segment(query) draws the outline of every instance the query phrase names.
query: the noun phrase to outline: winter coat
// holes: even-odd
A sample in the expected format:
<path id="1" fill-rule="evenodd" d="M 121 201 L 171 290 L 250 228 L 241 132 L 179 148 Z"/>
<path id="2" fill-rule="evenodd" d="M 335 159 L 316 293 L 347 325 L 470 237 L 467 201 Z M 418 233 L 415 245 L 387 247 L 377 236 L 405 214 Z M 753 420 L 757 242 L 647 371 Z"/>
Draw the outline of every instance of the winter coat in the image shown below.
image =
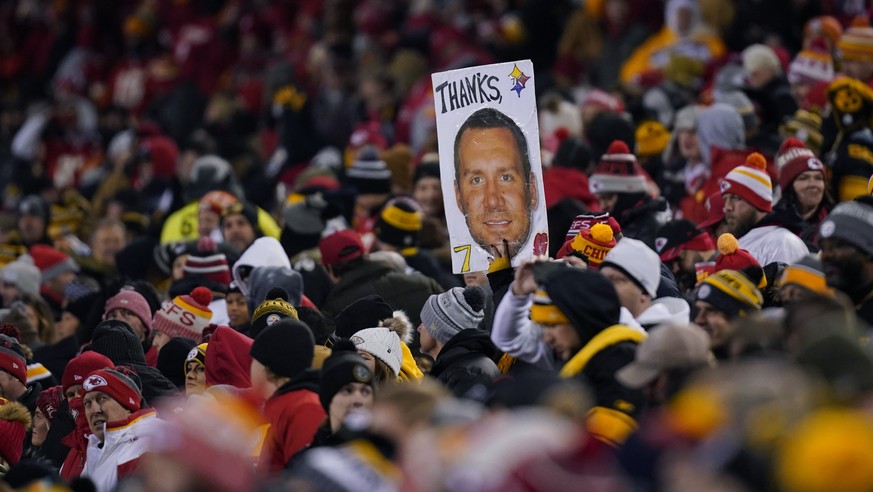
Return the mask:
<path id="1" fill-rule="evenodd" d="M 33 351 L 33 361 L 41 363 L 59 380 L 62 378 L 67 363 L 79 353 L 80 345 L 75 336 L 72 335 L 61 340 L 54 344 L 41 347 Z"/>
<path id="2" fill-rule="evenodd" d="M 65 418 L 59 414 L 67 405 L 62 402 L 62 407 L 56 415 L 56 420 L 60 420 L 64 426 L 69 428 L 70 423 L 67 418 L 72 419 L 72 429 L 61 439 L 61 443 L 70 449 L 59 471 L 60 477 L 69 482 L 79 477 L 84 469 L 88 440 L 88 436 L 91 432 L 84 410 L 83 399 L 79 396 L 70 400 L 68 412 Z M 48 433 L 51 434 L 56 425 L 54 421 Z"/>
<path id="3" fill-rule="evenodd" d="M 306 371 L 279 388 L 265 403 L 264 414 L 270 425 L 259 461 L 259 469 L 265 472 L 275 472 L 283 470 L 292 457 L 311 443 L 316 431 L 326 417 L 318 396 L 318 386 L 319 372 L 312 370 Z"/>
<path id="4" fill-rule="evenodd" d="M 776 133 L 780 124 L 788 117 L 794 115 L 798 108 L 797 102 L 791 93 L 790 87 L 787 80 L 780 76 L 772 79 L 760 89 L 756 90 L 748 88 L 744 90 L 751 100 L 760 108 L 761 120 L 760 132 L 764 134 Z"/>
<path id="5" fill-rule="evenodd" d="M 139 457 L 149 451 L 148 446 L 152 436 L 159 431 L 161 423 L 154 409 L 144 409 L 133 413 L 125 420 L 105 423 L 103 443 L 93 434 L 89 436 L 85 464 L 82 476 L 90 479 L 98 492 L 110 492 L 114 490 L 119 480 L 137 470 Z"/>
<path id="6" fill-rule="evenodd" d="M 858 317 L 869 327 L 873 327 L 873 284 L 870 284 L 856 289 L 847 293 L 854 306 Z"/>
<path id="7" fill-rule="evenodd" d="M 873 131 L 869 128 L 864 128 L 853 132 L 844 137 L 837 148 L 828 156 L 828 163 L 832 168 L 832 175 L 830 181 L 832 195 L 840 201 L 848 201 L 860 196 L 867 194 L 867 183 L 873 171 Z"/>
<path id="8" fill-rule="evenodd" d="M 667 204 L 665 199 L 661 197 L 652 199 L 644 194 L 641 198 L 630 206 L 620 211 L 616 211 L 615 216 L 621 226 L 623 236 L 633 238 L 641 241 L 654 250 L 654 243 L 657 232 L 662 225 L 658 215 L 667 210 Z"/>
<path id="9" fill-rule="evenodd" d="M 639 323 L 647 330 L 666 323 L 687 325 L 690 321 L 690 305 L 683 299 L 672 297 L 666 297 L 653 300 L 652 305 L 636 318 Z"/>
<path id="10" fill-rule="evenodd" d="M 501 374 L 496 364 L 502 355 L 492 342 L 489 333 L 478 329 L 465 329 L 453 336 L 444 346 L 438 355 L 429 374 L 441 382 L 457 397 L 464 397 L 476 385 L 488 385 Z"/>
<path id="11" fill-rule="evenodd" d="M 393 309 L 406 311 L 414 327 L 419 325 L 421 309 L 430 295 L 442 293 L 443 290 L 436 281 L 419 274 L 406 275 L 395 271 L 388 265 L 381 262 L 365 260 L 365 262 L 357 268 L 344 274 L 328 296 L 320 310 L 327 316 L 334 316 L 354 301 L 371 294 L 379 294 Z"/>
<path id="12" fill-rule="evenodd" d="M 817 235 L 818 228 L 820 224 L 828 214 L 829 210 L 826 206 L 820 205 L 818 211 L 812 215 L 809 219 L 803 219 L 798 213 L 793 203 L 790 203 L 784 197 L 773 206 L 774 213 L 778 213 L 781 216 L 794 216 L 797 230 L 793 230 L 804 242 L 811 251 L 816 251 L 819 249 L 814 245 Z"/>
<path id="13" fill-rule="evenodd" d="M 789 264 L 794 263 L 809 253 L 809 249 L 795 233 L 783 227 L 776 225 L 761 225 L 754 228 L 738 239 L 739 247 L 748 251 L 758 262 L 762 267 L 774 262 Z"/>
<path id="14" fill-rule="evenodd" d="M 561 369 L 560 376 L 564 378 L 579 378 L 593 390 L 596 405 L 589 412 L 586 418 L 586 428 L 592 436 L 608 444 L 619 445 L 636 429 L 636 419 L 644 408 L 645 397 L 642 391 L 624 386 L 615 377 L 616 372 L 634 360 L 637 346 L 647 336 L 636 329 L 621 325 L 615 325 L 603 329 L 582 347 Z"/>
<path id="15" fill-rule="evenodd" d="M 404 250 L 400 252 L 409 267 L 422 274 L 436 281 L 445 290 L 462 286 L 461 282 L 458 277 L 453 274 L 442 267 L 430 251 L 416 248 L 411 248 L 415 251 L 411 251 L 407 254 Z"/>

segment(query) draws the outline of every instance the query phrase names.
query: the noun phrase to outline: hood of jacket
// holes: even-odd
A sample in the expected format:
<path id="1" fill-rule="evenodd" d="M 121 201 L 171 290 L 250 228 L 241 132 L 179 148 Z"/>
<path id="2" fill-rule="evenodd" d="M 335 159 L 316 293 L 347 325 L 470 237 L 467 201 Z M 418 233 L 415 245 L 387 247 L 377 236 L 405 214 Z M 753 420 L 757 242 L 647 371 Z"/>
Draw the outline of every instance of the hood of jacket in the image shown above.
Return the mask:
<path id="1" fill-rule="evenodd" d="M 688 324 L 690 321 L 690 305 L 683 299 L 672 297 L 667 297 L 654 300 L 651 306 L 638 316 L 637 320 L 641 325 L 647 329 L 663 324 Z"/>
<path id="2" fill-rule="evenodd" d="M 429 374 L 434 377 L 439 375 L 442 371 L 458 362 L 468 358 L 472 354 L 479 354 L 488 358 L 496 363 L 501 358 L 502 354 L 495 346 L 491 340 L 489 333 L 483 330 L 477 329 L 466 329 L 459 332 L 448 341 L 438 355 L 436 360 Z"/>
<path id="3" fill-rule="evenodd" d="M 737 150 L 745 147 L 745 128 L 741 117 L 733 107 L 723 103 L 717 103 L 699 113 L 697 132 L 700 152 L 706 165 L 711 165 L 711 148 L 715 147 L 728 150 Z"/>
<path id="4" fill-rule="evenodd" d="M 288 266 L 257 266 L 251 270 L 248 280 L 248 288 L 249 292 L 247 299 L 250 313 L 254 313 L 255 308 L 265 300 L 268 293 L 274 287 L 282 288 L 288 295 L 288 301 L 292 306 L 299 307 L 303 290 L 303 279 L 300 273 Z"/>
<path id="5" fill-rule="evenodd" d="M 234 265 L 232 269 L 233 278 L 240 287 L 241 292 L 248 297 L 250 295 L 249 284 L 242 280 L 247 278 L 254 268 L 259 267 L 291 267 L 290 261 L 279 241 L 271 237 L 262 237 L 255 240 L 250 247 L 246 249 Z"/>

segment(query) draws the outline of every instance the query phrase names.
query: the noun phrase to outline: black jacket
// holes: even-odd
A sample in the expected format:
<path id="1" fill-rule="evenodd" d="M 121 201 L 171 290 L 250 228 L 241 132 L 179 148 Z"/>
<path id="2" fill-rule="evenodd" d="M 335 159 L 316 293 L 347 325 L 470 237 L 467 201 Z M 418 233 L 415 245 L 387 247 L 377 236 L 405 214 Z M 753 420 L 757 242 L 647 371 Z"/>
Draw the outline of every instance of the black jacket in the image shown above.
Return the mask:
<path id="1" fill-rule="evenodd" d="M 448 341 L 438 355 L 429 374 L 441 382 L 457 397 L 464 397 L 476 385 L 488 385 L 501 374 L 496 364 L 502 354 L 493 344 L 488 333 L 478 329 L 467 329 L 459 332 Z"/>
<path id="2" fill-rule="evenodd" d="M 420 325 L 420 310 L 431 294 L 442 294 L 443 290 L 436 281 L 420 274 L 405 275 L 394 270 L 388 265 L 381 262 L 366 260 L 361 266 L 344 274 L 328 296 L 321 308 L 323 314 L 333 317 L 354 301 L 371 294 L 378 294 L 396 310 L 403 310 L 408 316 L 414 327 Z"/>
<path id="3" fill-rule="evenodd" d="M 638 198 L 614 213 L 622 229 L 622 236 L 640 240 L 654 250 L 654 243 L 657 232 L 661 225 L 658 219 L 658 214 L 667 210 L 667 201 L 662 197 L 652 199 L 642 193 Z M 624 199 L 620 194 L 620 201 Z"/>
<path id="4" fill-rule="evenodd" d="M 443 289 L 447 290 L 456 287 L 463 286 L 458 277 L 441 267 L 439 263 L 430 251 L 424 250 L 418 250 L 415 254 L 404 257 L 408 266 L 426 276 L 438 282 Z"/>
<path id="5" fill-rule="evenodd" d="M 33 361 L 41 363 L 47 368 L 58 381 L 62 379 L 67 363 L 79 353 L 80 345 L 76 337 L 72 335 L 63 339 L 52 345 L 47 345 L 39 348 L 33 351 Z"/>

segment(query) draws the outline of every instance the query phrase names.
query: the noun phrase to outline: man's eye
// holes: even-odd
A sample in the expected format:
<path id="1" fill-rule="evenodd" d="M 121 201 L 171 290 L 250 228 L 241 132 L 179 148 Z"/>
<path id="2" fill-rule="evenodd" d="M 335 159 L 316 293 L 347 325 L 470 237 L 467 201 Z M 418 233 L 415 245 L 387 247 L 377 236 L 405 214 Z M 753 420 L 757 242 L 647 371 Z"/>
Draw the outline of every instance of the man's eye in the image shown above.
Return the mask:
<path id="1" fill-rule="evenodd" d="M 476 176 L 478 177 L 474 177 L 470 180 L 471 184 L 481 184 L 484 182 L 483 178 Z"/>
<path id="2" fill-rule="evenodd" d="M 509 174 L 505 174 L 500 176 L 500 180 L 506 182 L 511 181 L 513 180 L 513 176 Z"/>

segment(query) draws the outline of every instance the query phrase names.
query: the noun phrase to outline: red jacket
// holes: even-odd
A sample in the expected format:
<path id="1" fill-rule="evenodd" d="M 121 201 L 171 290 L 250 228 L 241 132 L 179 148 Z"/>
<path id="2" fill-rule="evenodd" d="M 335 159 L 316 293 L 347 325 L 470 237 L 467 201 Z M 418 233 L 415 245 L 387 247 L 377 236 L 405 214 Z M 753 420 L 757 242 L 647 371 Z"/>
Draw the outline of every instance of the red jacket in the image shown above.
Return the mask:
<path id="1" fill-rule="evenodd" d="M 70 412 L 74 416 L 76 424 L 76 429 L 61 440 L 62 444 L 68 446 L 70 450 L 60 470 L 60 476 L 68 483 L 80 476 L 84 468 L 88 441 L 86 436 L 91 433 L 85 414 L 82 397 L 76 397 L 69 401 Z"/>
<path id="2" fill-rule="evenodd" d="M 327 416 L 321 405 L 317 391 L 318 371 L 307 370 L 304 374 L 293 380 L 277 390 L 275 394 L 267 400 L 263 413 L 270 425 L 259 461 L 259 470 L 270 473 L 283 470 L 292 457 L 311 443 L 317 429 Z"/>

